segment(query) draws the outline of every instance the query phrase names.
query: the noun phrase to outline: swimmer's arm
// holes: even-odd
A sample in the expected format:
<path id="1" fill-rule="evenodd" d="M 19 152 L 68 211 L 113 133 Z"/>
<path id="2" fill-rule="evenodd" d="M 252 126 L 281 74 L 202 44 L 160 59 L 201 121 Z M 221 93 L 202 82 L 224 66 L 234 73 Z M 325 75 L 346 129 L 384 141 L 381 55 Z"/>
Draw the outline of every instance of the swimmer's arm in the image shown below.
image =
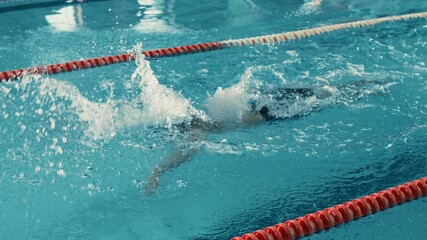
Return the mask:
<path id="1" fill-rule="evenodd" d="M 159 181 L 159 177 L 163 175 L 163 174 L 189 160 L 198 151 L 198 147 L 191 147 L 193 148 L 185 149 L 181 149 L 176 151 L 169 157 L 167 162 L 159 166 L 155 167 L 148 183 L 145 189 L 147 193 L 151 193 L 154 189 L 158 187 Z"/>
<path id="2" fill-rule="evenodd" d="M 178 149 L 169 156 L 167 161 L 163 164 L 154 168 L 151 176 L 145 190 L 147 194 L 151 194 L 153 190 L 158 187 L 159 183 L 159 177 L 174 168 L 191 159 L 198 151 L 200 147 L 196 145 L 197 146 L 189 146 Z M 200 141 L 203 137 L 199 131 L 194 131 L 188 134 L 192 143 Z"/>

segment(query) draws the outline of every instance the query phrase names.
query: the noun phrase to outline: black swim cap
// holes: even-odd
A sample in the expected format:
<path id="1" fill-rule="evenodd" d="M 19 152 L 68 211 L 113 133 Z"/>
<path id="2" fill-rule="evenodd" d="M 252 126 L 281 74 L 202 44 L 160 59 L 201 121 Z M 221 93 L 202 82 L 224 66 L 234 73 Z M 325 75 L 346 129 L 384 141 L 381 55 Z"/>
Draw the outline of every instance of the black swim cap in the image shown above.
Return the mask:
<path id="1" fill-rule="evenodd" d="M 264 106 L 258 111 L 261 116 L 262 116 L 264 120 L 270 120 L 272 118 L 269 114 L 269 110 L 267 106 Z"/>

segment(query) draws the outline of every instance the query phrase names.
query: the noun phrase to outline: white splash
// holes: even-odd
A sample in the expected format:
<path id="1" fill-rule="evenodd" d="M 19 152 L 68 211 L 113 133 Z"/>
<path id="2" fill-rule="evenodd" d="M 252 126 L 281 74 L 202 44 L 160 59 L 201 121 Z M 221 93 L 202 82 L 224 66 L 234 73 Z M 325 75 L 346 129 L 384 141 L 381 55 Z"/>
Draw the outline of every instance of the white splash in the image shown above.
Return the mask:
<path id="1" fill-rule="evenodd" d="M 165 125 L 170 127 L 175 123 L 184 121 L 194 116 L 205 118 L 203 113 L 193 107 L 188 99 L 186 99 L 175 92 L 172 89 L 160 84 L 154 74 L 149 63 L 143 56 L 139 56 L 136 61 L 138 66 L 132 77 L 132 81 L 139 80 L 139 87 L 141 90 L 141 94 L 133 102 L 134 105 L 139 103 L 143 104 L 144 110 L 139 117 L 149 120 L 144 124 Z"/>
<path id="2" fill-rule="evenodd" d="M 305 0 L 304 3 L 297 12 L 296 15 L 306 15 L 318 13 L 320 12 L 320 8 L 322 1 L 323 0 Z"/>
<path id="3" fill-rule="evenodd" d="M 114 120 L 118 116 L 118 112 L 115 101 L 109 101 L 105 103 L 99 103 L 91 101 L 80 93 L 77 87 L 68 82 L 49 78 L 43 80 L 39 88 L 41 96 L 48 96 L 55 99 L 60 98 L 71 102 L 71 109 L 74 109 L 81 122 L 86 122 L 88 126 L 86 131 L 86 135 L 96 139 L 113 137 L 116 133 L 115 130 L 117 127 L 117 121 Z"/>
<path id="4" fill-rule="evenodd" d="M 303 84 L 293 83 L 287 83 L 283 77 L 278 77 L 275 83 L 265 85 L 260 89 L 262 82 L 272 82 L 271 79 L 267 79 L 255 80 L 254 74 L 267 72 L 277 77 L 274 73 L 273 69 L 255 66 L 247 69 L 238 83 L 227 88 L 218 88 L 213 96 L 209 96 L 207 100 L 207 115 L 216 121 L 223 123 L 237 123 L 242 121 L 242 117 L 245 113 L 250 112 L 255 113 L 267 108 L 268 116 L 279 119 L 286 119 L 305 116 L 313 112 L 335 104 L 341 104 L 346 105 L 366 95 L 374 94 L 381 91 L 385 91 L 389 86 L 380 82 L 371 80 L 363 80 L 334 85 L 331 85 L 327 82 L 308 86 Z M 306 90 L 306 97 L 296 92 Z M 363 74 L 363 67 L 357 66 L 359 73 Z M 294 94 L 292 88 L 296 91 Z"/>
<path id="5" fill-rule="evenodd" d="M 249 93 L 249 89 L 252 83 L 256 83 L 257 81 L 253 79 L 253 68 L 248 68 L 245 72 L 241 78 L 240 82 L 225 89 L 218 87 L 216 91 L 213 96 L 209 95 L 207 101 L 206 107 L 208 116 L 214 120 L 221 122 L 240 122 L 244 113 L 250 111 L 250 106 L 249 104 L 250 100 L 254 98 L 254 94 Z"/>
<path id="6" fill-rule="evenodd" d="M 81 93 L 77 87 L 66 81 L 62 81 L 51 78 L 40 79 L 36 81 L 40 82 L 39 89 L 42 98 L 47 96 L 51 102 L 64 102 L 63 99 L 72 103 L 68 109 L 73 109 L 81 122 L 87 123 L 87 127 L 84 131 L 85 135 L 95 140 L 102 139 L 108 139 L 115 136 L 121 129 L 137 125 L 159 125 L 169 127 L 173 125 L 190 119 L 196 117 L 203 119 L 207 118 L 203 112 L 198 110 L 191 106 L 190 101 L 172 90 L 172 89 L 160 84 L 154 74 L 148 61 L 139 53 L 136 61 L 137 67 L 128 84 L 141 90 L 134 99 L 113 99 L 111 95 L 105 102 L 97 102 L 89 99 Z M 141 53 L 141 46 L 137 46 L 135 51 Z"/>

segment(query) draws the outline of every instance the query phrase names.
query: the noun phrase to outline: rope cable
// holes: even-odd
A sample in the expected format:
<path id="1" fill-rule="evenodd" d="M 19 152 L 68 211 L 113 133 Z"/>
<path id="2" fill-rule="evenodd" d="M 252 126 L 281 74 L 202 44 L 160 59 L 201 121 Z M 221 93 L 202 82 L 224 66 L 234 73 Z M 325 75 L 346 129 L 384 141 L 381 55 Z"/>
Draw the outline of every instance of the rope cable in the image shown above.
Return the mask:
<path id="1" fill-rule="evenodd" d="M 366 196 L 341 204 L 300 217 L 259 230 L 245 234 L 240 237 L 235 237 L 230 240 L 291 240 L 307 236 L 339 225 L 377 212 L 382 211 L 427 195 L 427 177 L 419 179 Z"/>
<path id="2" fill-rule="evenodd" d="M 357 28 L 370 26 L 386 22 L 396 21 L 420 18 L 427 18 L 427 12 L 416 13 L 365 20 L 331 25 L 289 32 L 248 38 L 234 39 L 216 42 L 204 43 L 200 43 L 191 45 L 145 51 L 141 52 L 148 59 L 173 56 L 184 54 L 189 54 L 247 45 L 268 44 L 272 44 L 296 40 L 343 29 Z M 64 63 L 51 64 L 46 66 L 25 68 L 21 69 L 0 72 L 0 82 L 10 80 L 17 80 L 25 75 L 40 74 L 55 74 L 63 72 L 68 72 L 80 69 L 96 67 L 135 60 L 136 54 L 118 54 L 120 55 L 107 56 L 82 60 L 72 61 Z"/>

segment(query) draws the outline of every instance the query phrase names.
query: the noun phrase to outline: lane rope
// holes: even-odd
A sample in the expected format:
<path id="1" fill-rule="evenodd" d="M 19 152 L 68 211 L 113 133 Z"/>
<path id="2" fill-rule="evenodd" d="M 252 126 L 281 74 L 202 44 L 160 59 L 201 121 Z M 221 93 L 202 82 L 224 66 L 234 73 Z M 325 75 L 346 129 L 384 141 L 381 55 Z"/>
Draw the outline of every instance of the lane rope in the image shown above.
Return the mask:
<path id="1" fill-rule="evenodd" d="M 416 13 L 394 16 L 338 24 L 330 25 L 308 29 L 269 35 L 248 38 L 234 39 L 223 41 L 197 44 L 152 50 L 142 52 L 147 59 L 172 56 L 195 53 L 247 45 L 270 44 L 285 42 L 309 37 L 342 29 L 358 28 L 370 26 L 386 22 L 396 21 L 420 18 L 427 18 L 427 12 Z M 107 56 L 82 60 L 72 61 L 64 63 L 60 63 L 43 66 L 26 68 L 0 72 L 0 82 L 8 80 L 13 80 L 21 78 L 25 75 L 40 74 L 54 74 L 95 67 L 130 61 L 136 58 L 135 54 L 118 54 L 120 55 Z"/>
<path id="2" fill-rule="evenodd" d="M 230 240 L 291 240 L 307 236 L 339 225 L 381 211 L 388 209 L 400 204 L 411 201 L 420 197 L 427 195 L 427 177 L 419 179 L 366 196 L 341 204 L 300 217 L 259 230 L 245 234 L 240 237 L 235 237 Z"/>

